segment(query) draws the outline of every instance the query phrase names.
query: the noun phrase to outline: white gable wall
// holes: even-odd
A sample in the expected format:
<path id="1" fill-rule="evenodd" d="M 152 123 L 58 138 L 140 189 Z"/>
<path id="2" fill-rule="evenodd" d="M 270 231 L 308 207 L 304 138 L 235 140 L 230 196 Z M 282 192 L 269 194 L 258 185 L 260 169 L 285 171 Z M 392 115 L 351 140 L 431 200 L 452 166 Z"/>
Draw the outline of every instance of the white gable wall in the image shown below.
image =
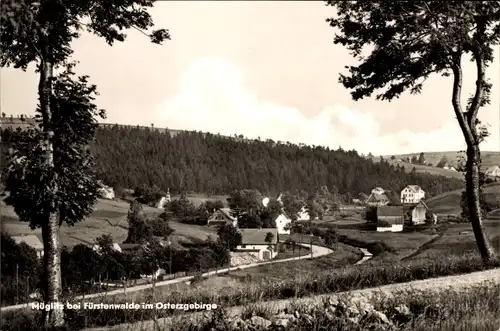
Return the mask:
<path id="1" fill-rule="evenodd" d="M 290 229 L 286 229 L 287 225 L 291 224 L 291 219 L 286 216 L 287 215 L 282 214 L 278 216 L 275 221 L 277 230 L 278 230 L 278 234 L 290 234 Z"/>

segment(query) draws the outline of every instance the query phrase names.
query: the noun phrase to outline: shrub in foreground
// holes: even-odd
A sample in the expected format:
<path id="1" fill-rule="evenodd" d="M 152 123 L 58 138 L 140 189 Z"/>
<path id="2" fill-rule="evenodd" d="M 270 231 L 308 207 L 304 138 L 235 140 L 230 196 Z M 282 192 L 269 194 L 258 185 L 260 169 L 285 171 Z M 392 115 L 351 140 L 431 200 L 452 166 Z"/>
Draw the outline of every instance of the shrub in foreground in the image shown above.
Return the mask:
<path id="1" fill-rule="evenodd" d="M 444 290 L 438 294 L 434 292 L 410 291 L 396 293 L 393 297 L 374 296 L 369 299 L 360 300 L 356 303 L 347 296 L 326 299 L 321 305 L 314 307 L 297 307 L 292 305 L 277 314 L 259 307 L 248 307 L 241 316 L 235 318 L 228 315 L 224 310 L 216 311 L 207 320 L 195 323 L 186 322 L 180 325 L 176 323 L 175 330 L 182 331 L 195 331 L 224 330 L 236 331 L 252 329 L 257 331 L 276 330 L 296 331 L 321 330 L 338 330 L 353 331 L 376 330 L 384 331 L 401 330 L 432 331 L 436 330 L 447 331 L 496 330 L 500 321 L 500 285 L 484 284 L 473 288 L 466 292 L 460 291 Z"/>
<path id="2" fill-rule="evenodd" d="M 167 295 L 156 295 L 155 301 L 183 303 L 215 303 L 219 306 L 233 306 L 278 299 L 285 299 L 345 291 L 442 276 L 468 273 L 492 268 L 500 266 L 498 262 L 490 264 L 484 264 L 478 255 L 463 255 L 438 257 L 434 260 L 420 260 L 375 266 L 371 265 L 367 266 L 362 265 L 319 273 L 315 279 L 306 279 L 300 278 L 274 282 L 252 282 L 238 289 L 213 293 L 206 290 L 201 290 L 189 293 L 174 292 Z M 73 328 L 80 329 L 84 327 L 113 325 L 151 319 L 153 315 L 153 310 L 115 310 L 73 310 L 68 318 Z M 157 317 L 165 317 L 174 314 L 168 310 L 157 311 Z M 152 295 L 148 295 L 136 300 L 136 302 L 152 302 Z M 123 302 L 123 299 L 107 298 L 107 303 L 118 302 Z M 1 317 L 4 321 L 13 319 L 6 313 Z M 4 330 L 21 330 L 19 329 L 11 329 L 6 326 Z"/>

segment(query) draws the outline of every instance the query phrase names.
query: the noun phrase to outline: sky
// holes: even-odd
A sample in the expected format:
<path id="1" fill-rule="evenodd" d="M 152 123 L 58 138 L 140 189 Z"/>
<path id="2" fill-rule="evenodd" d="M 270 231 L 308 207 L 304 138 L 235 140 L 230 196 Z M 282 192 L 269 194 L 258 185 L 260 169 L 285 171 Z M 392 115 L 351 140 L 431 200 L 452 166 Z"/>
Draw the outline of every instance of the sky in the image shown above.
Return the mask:
<path id="1" fill-rule="evenodd" d="M 334 9 L 321 2 L 223 1 L 170 1 L 157 3 L 151 11 L 156 26 L 169 29 L 172 38 L 161 46 L 150 43 L 147 37 L 134 30 L 129 31 L 127 41 L 111 47 L 96 36 L 85 34 L 73 43 L 75 61 L 79 61 L 76 72 L 90 76 L 90 81 L 99 87 L 98 106 L 107 110 L 107 123 L 142 125 L 209 132 L 227 135 L 241 134 L 246 137 L 327 146 L 377 155 L 464 150 L 465 144 L 451 105 L 452 78 L 430 76 L 420 95 L 405 94 L 392 102 L 376 101 L 374 97 L 355 102 L 348 91 L 338 81 L 339 73 L 345 73 L 345 66 L 357 63 L 342 46 L 333 44 L 334 31 L 324 20 L 333 15 Z M 27 72 L 3 67 L 0 73 L 1 92 L 0 109 L 7 114 L 33 114 L 37 101 L 37 77 L 31 66 Z M 493 84 L 491 104 L 480 110 L 479 118 L 489 125 L 490 136 L 481 146 L 484 151 L 500 151 L 500 52 L 497 48 L 494 63 L 489 67 L 487 75 Z M 464 103 L 475 86 L 475 68 L 473 63 L 464 60 Z"/>

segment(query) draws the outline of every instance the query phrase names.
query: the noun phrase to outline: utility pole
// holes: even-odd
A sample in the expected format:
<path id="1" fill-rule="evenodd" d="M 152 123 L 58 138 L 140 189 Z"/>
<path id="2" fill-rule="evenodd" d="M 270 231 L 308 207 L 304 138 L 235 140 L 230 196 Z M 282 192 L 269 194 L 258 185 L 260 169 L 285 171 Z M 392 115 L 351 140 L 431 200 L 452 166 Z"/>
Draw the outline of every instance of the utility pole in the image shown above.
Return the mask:
<path id="1" fill-rule="evenodd" d="M 169 239 L 168 243 L 169 247 L 169 270 L 171 276 L 172 274 L 172 251 L 171 242 Z"/>
<path id="2" fill-rule="evenodd" d="M 16 304 L 18 304 L 18 288 L 19 290 L 18 275 L 19 266 L 17 263 L 16 265 Z"/>
<path id="3" fill-rule="evenodd" d="M 312 248 L 313 244 L 312 246 L 313 240 L 313 236 L 314 235 L 310 234 L 310 246 L 311 260 L 313 257 L 313 246 Z"/>

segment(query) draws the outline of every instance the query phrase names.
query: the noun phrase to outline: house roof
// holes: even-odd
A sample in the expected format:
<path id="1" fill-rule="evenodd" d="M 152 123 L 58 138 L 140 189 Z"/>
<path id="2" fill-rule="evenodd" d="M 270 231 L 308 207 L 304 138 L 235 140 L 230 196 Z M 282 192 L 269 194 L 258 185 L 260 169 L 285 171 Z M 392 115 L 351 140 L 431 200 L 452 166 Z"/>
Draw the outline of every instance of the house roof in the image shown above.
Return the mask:
<path id="1" fill-rule="evenodd" d="M 33 248 L 38 251 L 40 251 L 44 249 L 43 243 L 40 240 L 36 235 L 22 235 L 18 236 L 12 236 L 12 240 L 13 238 L 17 244 L 19 244 L 23 242 L 27 244 L 29 246 Z"/>
<path id="2" fill-rule="evenodd" d="M 420 186 L 418 185 L 408 185 L 405 187 L 416 193 L 420 191 L 421 190 L 422 190 Z"/>
<path id="3" fill-rule="evenodd" d="M 367 202 L 374 202 L 385 201 L 389 200 L 386 194 L 384 193 L 381 194 L 371 193 L 367 200 Z"/>
<path id="4" fill-rule="evenodd" d="M 291 219 L 287 213 L 283 210 L 280 214 L 278 214 L 273 217 L 273 221 L 276 221 L 277 218 L 282 215 L 286 217 L 287 219 L 291 221 Z"/>
<path id="5" fill-rule="evenodd" d="M 221 208 L 217 210 L 219 211 L 225 216 L 229 219 L 233 221 L 237 220 L 236 219 L 235 217 L 231 216 L 231 212 L 230 214 L 231 209 L 229 208 Z"/>
<path id="6" fill-rule="evenodd" d="M 498 166 L 490 166 L 492 167 L 488 167 L 485 172 L 486 174 L 495 172 L 496 170 L 500 169 Z"/>
<path id="7" fill-rule="evenodd" d="M 265 245 L 270 244 L 265 241 L 267 233 L 273 233 L 273 239 L 271 244 L 276 244 L 277 242 L 278 233 L 276 228 L 266 228 L 262 229 L 241 229 L 239 230 L 242 235 L 242 244 L 247 245 L 255 244 L 258 245 Z"/>
<path id="8" fill-rule="evenodd" d="M 404 210 L 403 206 L 381 206 L 377 208 L 377 216 L 403 216 L 403 212 Z"/>

